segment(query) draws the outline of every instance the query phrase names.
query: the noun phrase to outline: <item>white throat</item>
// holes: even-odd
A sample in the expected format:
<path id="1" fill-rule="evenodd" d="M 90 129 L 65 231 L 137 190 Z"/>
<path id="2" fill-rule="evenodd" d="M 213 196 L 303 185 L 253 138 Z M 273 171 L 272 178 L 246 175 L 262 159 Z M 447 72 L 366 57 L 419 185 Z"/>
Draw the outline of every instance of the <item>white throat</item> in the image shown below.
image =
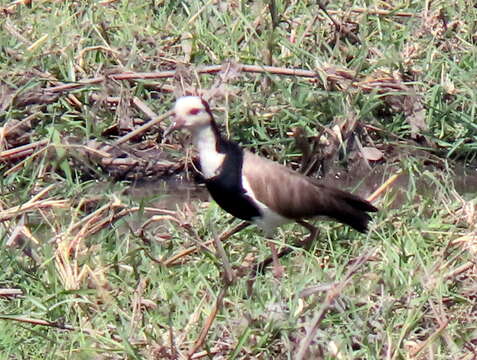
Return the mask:
<path id="1" fill-rule="evenodd" d="M 212 126 L 204 126 L 193 130 L 192 136 L 193 138 L 193 142 L 199 152 L 199 156 L 202 174 L 207 179 L 211 178 L 219 174 L 221 165 L 222 165 L 225 155 L 217 152 L 216 148 L 218 140 L 211 127 Z"/>

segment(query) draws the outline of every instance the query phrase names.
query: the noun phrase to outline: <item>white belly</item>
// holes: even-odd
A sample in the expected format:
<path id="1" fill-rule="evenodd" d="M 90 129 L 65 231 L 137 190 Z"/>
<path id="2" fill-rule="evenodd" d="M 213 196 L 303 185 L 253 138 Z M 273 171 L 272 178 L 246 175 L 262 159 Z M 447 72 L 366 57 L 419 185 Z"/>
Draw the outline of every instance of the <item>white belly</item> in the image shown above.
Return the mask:
<path id="1" fill-rule="evenodd" d="M 250 185 L 245 177 L 242 177 L 242 185 L 248 196 L 253 199 L 254 202 L 259 208 L 263 216 L 259 217 L 253 218 L 253 223 L 260 227 L 264 232 L 266 237 L 271 237 L 274 233 L 276 228 L 284 224 L 293 221 L 289 219 L 284 217 L 270 209 L 270 208 L 261 202 L 257 200 L 252 189 L 251 189 Z"/>

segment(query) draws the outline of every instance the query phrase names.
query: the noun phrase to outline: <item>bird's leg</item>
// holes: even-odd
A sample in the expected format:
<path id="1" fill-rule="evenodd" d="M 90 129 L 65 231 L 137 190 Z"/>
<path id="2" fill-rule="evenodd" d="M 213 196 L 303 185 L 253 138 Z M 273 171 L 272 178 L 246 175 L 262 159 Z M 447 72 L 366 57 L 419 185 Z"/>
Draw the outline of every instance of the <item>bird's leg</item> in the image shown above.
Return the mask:
<path id="1" fill-rule="evenodd" d="M 313 242 L 317 237 L 319 234 L 319 229 L 316 227 L 302 220 L 297 220 L 296 222 L 300 225 L 304 227 L 310 232 L 309 236 L 302 241 L 295 243 L 295 246 L 301 247 L 305 249 L 309 249 L 309 248 Z"/>
<path id="2" fill-rule="evenodd" d="M 254 277 L 259 274 L 263 274 L 267 266 L 271 263 L 278 263 L 278 259 L 282 257 L 287 255 L 293 251 L 292 247 L 287 247 L 277 254 L 273 244 L 269 246 L 271 247 L 273 246 L 272 252 L 272 256 L 267 258 L 261 262 L 256 264 L 252 271 L 252 276 Z M 306 249 L 308 249 L 319 234 L 319 229 L 312 225 L 302 220 L 295 221 L 300 225 L 306 228 L 310 233 L 304 240 L 295 242 L 294 247 L 300 247 Z M 275 255 L 273 254 L 275 250 Z"/>
<path id="3" fill-rule="evenodd" d="M 272 252 L 272 256 L 269 257 L 262 261 L 262 262 L 258 263 L 253 267 L 252 274 L 253 277 L 259 274 L 263 274 L 265 272 L 265 268 L 274 261 L 273 256 L 273 250 Z M 276 255 L 276 261 L 282 257 L 285 256 L 293 251 L 292 247 L 287 247 L 277 254 Z"/>
<path id="4" fill-rule="evenodd" d="M 279 279 L 283 276 L 284 268 L 279 262 L 279 258 L 283 256 L 292 251 L 292 248 L 287 248 L 278 253 L 277 252 L 274 242 L 269 241 L 269 246 L 273 255 L 269 257 L 263 261 L 255 264 L 251 272 L 250 277 L 247 282 L 247 293 L 249 297 L 253 295 L 253 286 L 257 275 L 264 273 L 266 266 L 273 262 L 273 273 L 275 278 Z"/>
<path id="5" fill-rule="evenodd" d="M 279 259 L 280 255 L 277 251 L 275 244 L 273 242 L 269 241 L 269 246 L 271 250 L 272 255 L 273 269 L 274 278 L 279 279 L 283 277 L 284 268 L 283 265 L 280 264 Z"/>

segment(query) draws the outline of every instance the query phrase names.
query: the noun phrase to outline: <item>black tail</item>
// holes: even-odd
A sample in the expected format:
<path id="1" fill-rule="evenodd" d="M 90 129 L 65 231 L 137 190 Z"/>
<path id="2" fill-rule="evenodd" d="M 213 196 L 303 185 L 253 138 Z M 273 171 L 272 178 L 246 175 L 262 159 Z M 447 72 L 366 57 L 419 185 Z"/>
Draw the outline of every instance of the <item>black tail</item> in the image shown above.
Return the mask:
<path id="1" fill-rule="evenodd" d="M 348 225 L 360 232 L 365 233 L 368 228 L 368 224 L 372 217 L 367 212 L 376 212 L 379 210 L 368 201 L 350 193 L 332 188 L 327 189 L 330 193 L 330 199 L 332 199 L 326 215 L 340 222 Z"/>

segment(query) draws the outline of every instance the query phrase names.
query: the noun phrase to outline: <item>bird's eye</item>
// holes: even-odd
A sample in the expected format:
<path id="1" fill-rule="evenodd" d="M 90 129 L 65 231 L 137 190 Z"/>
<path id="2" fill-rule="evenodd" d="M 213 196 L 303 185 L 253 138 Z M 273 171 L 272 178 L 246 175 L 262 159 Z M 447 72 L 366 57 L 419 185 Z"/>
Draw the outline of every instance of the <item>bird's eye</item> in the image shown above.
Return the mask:
<path id="1" fill-rule="evenodd" d="M 188 114 L 191 115 L 196 115 L 202 110 L 199 108 L 191 108 L 193 109 L 189 110 Z"/>

